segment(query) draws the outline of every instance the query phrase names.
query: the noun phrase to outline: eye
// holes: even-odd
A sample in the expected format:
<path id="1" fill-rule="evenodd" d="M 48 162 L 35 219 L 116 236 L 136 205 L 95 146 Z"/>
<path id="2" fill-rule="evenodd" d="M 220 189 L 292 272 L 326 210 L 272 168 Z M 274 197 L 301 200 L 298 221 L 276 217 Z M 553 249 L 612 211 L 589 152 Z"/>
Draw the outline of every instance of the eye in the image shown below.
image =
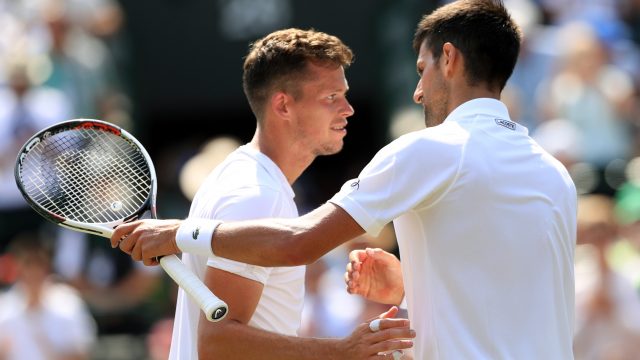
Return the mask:
<path id="1" fill-rule="evenodd" d="M 334 101 L 336 99 L 337 95 L 336 94 L 332 94 L 328 96 L 327 95 L 327 99 L 331 101 Z"/>

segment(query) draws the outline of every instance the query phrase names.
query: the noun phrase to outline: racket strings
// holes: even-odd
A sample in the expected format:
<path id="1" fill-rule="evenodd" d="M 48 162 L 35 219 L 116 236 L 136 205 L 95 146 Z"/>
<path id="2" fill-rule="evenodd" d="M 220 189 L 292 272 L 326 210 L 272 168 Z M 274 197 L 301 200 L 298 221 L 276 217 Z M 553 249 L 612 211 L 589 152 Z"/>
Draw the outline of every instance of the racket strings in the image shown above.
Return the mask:
<path id="1" fill-rule="evenodd" d="M 151 174 L 147 161 L 136 145 L 117 135 L 97 129 L 75 129 L 48 136 L 34 147 L 22 162 L 22 179 L 27 179 L 24 187 L 31 198 L 49 211 L 71 220 L 88 223 L 107 223 L 125 218 L 138 211 L 150 196 L 152 183 Z"/>

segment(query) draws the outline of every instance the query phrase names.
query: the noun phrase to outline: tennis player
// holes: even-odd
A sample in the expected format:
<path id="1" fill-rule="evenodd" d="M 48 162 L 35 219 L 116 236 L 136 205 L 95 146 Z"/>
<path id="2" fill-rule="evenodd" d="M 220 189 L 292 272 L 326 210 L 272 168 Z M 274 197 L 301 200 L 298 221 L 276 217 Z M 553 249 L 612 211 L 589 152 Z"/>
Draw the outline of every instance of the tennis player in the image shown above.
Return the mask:
<path id="1" fill-rule="evenodd" d="M 204 242 L 201 251 L 212 251 L 219 256 L 264 266 L 308 264 L 340 244 L 365 232 L 376 235 L 387 222 L 393 221 L 399 245 L 409 318 L 417 333 L 414 349 L 415 359 L 573 359 L 572 342 L 574 319 L 574 286 L 573 263 L 576 229 L 576 189 L 565 168 L 528 136 L 527 129 L 510 120 L 506 106 L 499 100 L 502 90 L 516 63 L 521 39 L 520 31 L 501 2 L 496 0 L 460 0 L 440 7 L 419 22 L 414 38 L 419 79 L 414 95 L 415 102 L 423 106 L 426 128 L 401 137 L 380 150 L 355 180 L 348 181 L 334 197 L 314 211 L 299 218 L 218 224 L 213 237 Z M 123 235 L 131 234 L 119 247 L 137 259 L 152 265 L 154 256 L 178 252 L 182 249 L 180 233 L 191 229 L 195 224 L 170 220 L 155 222 L 136 222 L 119 227 L 111 240 L 114 247 Z M 217 226 L 212 220 L 207 226 Z"/>
<path id="2" fill-rule="evenodd" d="M 352 62 L 352 51 L 337 38 L 321 32 L 289 29 L 269 34 L 253 44 L 244 62 L 243 88 L 258 122 L 256 132 L 251 142 L 239 148 L 210 174 L 195 196 L 188 218 L 211 218 L 229 220 L 240 220 L 273 217 L 293 218 L 298 216 L 291 185 L 317 156 L 334 154 L 342 150 L 348 119 L 354 112 L 346 97 L 348 86 L 343 70 Z M 344 339 L 321 339 L 297 338 L 303 309 L 305 266 L 269 268 L 251 265 L 216 257 L 184 252 L 182 261 L 201 277 L 209 288 L 229 305 L 229 312 L 223 321 L 212 323 L 201 318 L 199 308 L 183 290 L 179 290 L 169 359 L 267 359 L 366 358 L 381 351 L 410 346 L 410 341 L 384 342 L 394 336 L 411 337 L 407 319 L 390 319 L 385 321 L 385 328 L 394 327 L 396 331 L 374 337 L 365 323 Z M 395 316 L 395 309 L 384 316 Z"/>

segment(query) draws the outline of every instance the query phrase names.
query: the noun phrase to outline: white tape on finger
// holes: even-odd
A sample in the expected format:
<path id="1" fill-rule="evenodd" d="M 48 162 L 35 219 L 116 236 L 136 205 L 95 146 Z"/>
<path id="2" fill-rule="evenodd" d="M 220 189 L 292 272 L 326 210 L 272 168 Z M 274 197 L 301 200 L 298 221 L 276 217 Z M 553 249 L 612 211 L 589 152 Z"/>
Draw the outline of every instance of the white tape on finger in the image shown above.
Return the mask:
<path id="1" fill-rule="evenodd" d="M 369 323 L 369 327 L 372 332 L 376 332 L 380 330 L 380 325 L 381 319 L 375 319 Z"/>
<path id="2" fill-rule="evenodd" d="M 403 352 L 400 350 L 395 350 L 392 354 L 394 360 L 398 360 L 402 359 L 403 355 Z"/>

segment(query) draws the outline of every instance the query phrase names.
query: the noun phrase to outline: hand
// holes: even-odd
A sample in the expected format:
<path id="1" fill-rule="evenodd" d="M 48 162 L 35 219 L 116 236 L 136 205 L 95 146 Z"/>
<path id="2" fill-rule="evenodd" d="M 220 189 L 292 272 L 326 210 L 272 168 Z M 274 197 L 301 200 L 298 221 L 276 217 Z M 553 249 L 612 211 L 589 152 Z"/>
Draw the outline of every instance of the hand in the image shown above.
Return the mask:
<path id="1" fill-rule="evenodd" d="M 158 257 L 179 253 L 180 251 L 176 244 L 176 234 L 181 222 L 180 220 L 168 220 L 144 219 L 120 225 L 116 228 L 111 238 L 111 247 L 118 247 L 124 252 L 130 255 L 134 260 L 138 261 L 142 260 L 145 265 L 158 265 Z"/>
<path id="2" fill-rule="evenodd" d="M 345 275 L 345 279 L 348 293 L 360 295 L 369 300 L 385 304 L 391 304 L 398 305 L 402 300 L 404 293 L 404 288 L 400 261 L 393 255 L 381 249 L 374 249 L 368 248 L 365 250 L 355 250 L 350 253 L 349 257 L 350 261 L 347 265 Z"/>
<path id="3" fill-rule="evenodd" d="M 411 348 L 414 342 L 411 339 L 415 337 L 415 331 L 409 328 L 409 319 L 393 318 L 398 313 L 398 308 L 394 306 L 384 313 L 378 316 L 376 319 L 383 319 L 379 323 L 379 330 L 374 332 L 370 327 L 370 323 L 375 319 L 359 325 L 349 337 L 345 338 L 340 342 L 343 348 L 339 353 L 344 354 L 344 359 L 395 359 L 392 353 L 396 350 L 401 350 Z"/>

